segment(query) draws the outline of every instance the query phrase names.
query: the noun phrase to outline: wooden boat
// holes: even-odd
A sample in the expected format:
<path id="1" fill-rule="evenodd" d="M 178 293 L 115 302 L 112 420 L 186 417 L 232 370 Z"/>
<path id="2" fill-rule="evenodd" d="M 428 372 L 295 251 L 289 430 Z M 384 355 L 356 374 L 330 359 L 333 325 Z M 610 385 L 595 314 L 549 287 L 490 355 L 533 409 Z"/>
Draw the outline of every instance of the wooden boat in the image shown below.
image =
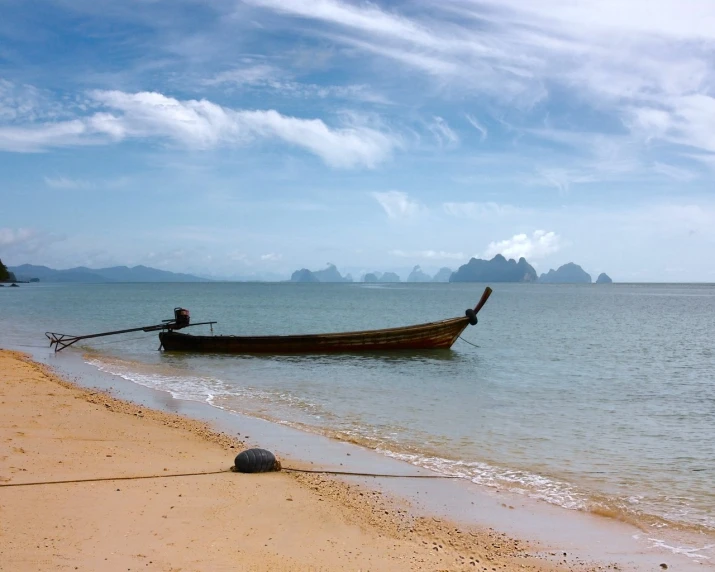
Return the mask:
<path id="1" fill-rule="evenodd" d="M 273 336 L 210 336 L 182 334 L 172 330 L 162 331 L 159 336 L 163 349 L 169 351 L 208 353 L 250 354 L 255 353 L 286 354 L 351 352 L 438 349 L 449 349 L 468 325 L 477 323 L 477 315 L 491 294 L 491 288 L 487 287 L 476 307 L 465 312 L 465 316 L 404 327 L 363 331 L 321 334 Z"/>

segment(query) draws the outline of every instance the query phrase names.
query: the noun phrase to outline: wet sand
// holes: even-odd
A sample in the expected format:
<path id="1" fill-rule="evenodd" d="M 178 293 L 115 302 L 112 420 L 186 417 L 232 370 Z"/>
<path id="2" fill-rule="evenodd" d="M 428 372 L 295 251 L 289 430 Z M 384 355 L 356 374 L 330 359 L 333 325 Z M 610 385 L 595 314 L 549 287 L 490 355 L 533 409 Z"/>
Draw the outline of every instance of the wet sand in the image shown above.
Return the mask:
<path id="1" fill-rule="evenodd" d="M 411 513 L 408 505 L 362 485 L 348 484 L 329 476 L 286 472 L 248 475 L 229 472 L 235 456 L 245 444 L 201 422 L 178 415 L 153 410 L 72 384 L 17 352 L 0 350 L 0 486 L 53 481 L 155 476 L 150 478 L 0 487 L 0 570 L 482 570 L 589 570 L 601 567 L 565 561 L 560 556 L 536 557 L 541 548 L 488 529 L 473 528 Z M 180 476 L 170 475 L 203 472 L 215 474 Z"/>

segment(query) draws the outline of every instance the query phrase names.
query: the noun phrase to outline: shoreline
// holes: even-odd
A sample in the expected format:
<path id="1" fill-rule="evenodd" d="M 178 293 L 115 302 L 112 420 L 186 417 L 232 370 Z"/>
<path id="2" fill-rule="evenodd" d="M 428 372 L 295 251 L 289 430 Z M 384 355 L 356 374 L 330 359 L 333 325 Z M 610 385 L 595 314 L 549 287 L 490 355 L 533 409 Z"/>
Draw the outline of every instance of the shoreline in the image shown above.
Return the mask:
<path id="1" fill-rule="evenodd" d="M 0 498 L 3 515 L 0 539 L 0 570 L 66 569 L 140 569 L 344 570 L 487 569 L 556 571 L 570 569 L 593 570 L 587 566 L 565 567 L 530 554 L 525 544 L 492 531 L 457 528 L 447 521 L 410 516 L 407 505 L 364 487 L 340 483 L 324 475 L 279 473 L 244 475 L 227 472 L 231 459 L 245 443 L 202 422 L 176 414 L 149 409 L 99 391 L 89 390 L 60 377 L 42 365 L 19 353 L 0 349 L 0 364 L 4 373 L 0 406 L 3 412 L 0 436 L 12 447 L 2 459 Z M 8 487 L 13 484 L 123 477 L 127 479 Z M 208 471 L 218 474 L 162 478 L 164 473 Z M 246 518 L 236 518 L 236 501 L 251 509 Z M 236 559 L 248 556 L 250 564 L 236 566 Z"/>
<path id="2" fill-rule="evenodd" d="M 343 479 L 329 478 L 322 475 L 290 475 L 290 479 L 318 492 L 321 497 L 317 502 L 331 499 L 342 506 L 341 510 L 350 515 L 359 514 L 384 535 L 390 530 L 393 537 L 400 534 L 400 527 L 395 524 L 409 518 L 414 532 L 402 537 L 402 541 L 409 542 L 411 536 L 424 536 L 424 531 L 415 525 L 416 519 L 429 521 L 427 536 L 436 539 L 441 533 L 435 531 L 444 529 L 443 548 L 455 542 L 455 536 L 447 533 L 465 526 L 473 528 L 472 535 L 486 535 L 482 540 L 487 544 L 493 544 L 496 537 L 502 540 L 505 529 L 508 536 L 540 541 L 541 549 L 534 544 L 518 541 L 511 546 L 529 547 L 527 551 L 520 549 L 517 562 L 503 562 L 499 565 L 506 570 L 535 566 L 539 569 L 601 569 L 595 563 L 587 566 L 583 562 L 608 562 L 623 569 L 653 569 L 661 563 L 681 562 L 679 568 L 703 569 L 703 567 L 662 549 L 643 553 L 642 547 L 630 546 L 623 536 L 628 532 L 626 525 L 620 526 L 619 535 L 609 534 L 601 522 L 595 516 L 571 515 L 563 519 L 547 507 L 538 507 L 524 499 L 513 499 L 508 507 L 504 502 L 506 497 L 491 498 L 483 493 L 478 507 L 486 516 L 474 519 L 475 506 L 457 506 L 466 499 L 476 499 L 471 483 L 450 483 L 450 488 L 445 493 L 443 484 L 412 479 L 410 483 L 400 479 Z M 244 429 L 242 437 L 254 444 L 273 448 L 276 444 L 281 458 L 288 457 L 291 463 L 306 466 L 319 463 L 324 467 L 332 460 L 333 468 L 343 469 L 343 463 L 337 464 L 334 459 L 340 458 L 347 462 L 351 455 L 350 464 L 371 467 L 378 472 L 386 466 L 394 471 L 395 467 L 409 467 L 416 473 L 425 470 L 397 461 L 391 462 L 373 452 L 359 453 L 359 447 L 339 442 L 315 444 L 316 436 L 310 435 L 300 440 L 302 453 L 297 455 L 289 450 L 299 448 L 294 441 L 291 446 L 283 432 L 298 432 L 257 419 L 247 422 L 244 418 L 240 423 L 249 428 L 250 436 Z M 132 402 L 127 407 L 136 409 L 138 400 L 144 412 L 147 406 L 176 411 L 194 418 L 198 418 L 224 430 L 223 434 L 228 438 L 227 416 L 234 421 L 234 430 L 239 415 L 218 411 L 207 404 L 181 401 L 168 396 L 162 397 L 159 392 L 128 382 L 121 383 L 119 392 L 107 374 L 88 376 L 86 372 L 79 372 L 78 385 L 65 381 L 76 391 L 87 392 L 86 386 L 98 386 Z M 384 505 L 366 507 L 362 501 L 367 493 L 368 498 L 393 498 Z M 541 522 L 544 529 L 550 529 L 545 543 L 533 526 Z M 525 528 L 513 527 L 514 520 L 532 520 Z M 384 522 L 383 514 L 404 516 L 396 521 Z M 588 551 L 579 551 L 577 545 L 580 536 L 581 541 L 586 540 Z M 68 354 L 61 360 L 64 367 L 73 361 Z M 540 556 L 528 564 L 527 554 Z M 568 559 L 553 556 L 568 552 Z M 569 531 L 564 526 L 565 521 L 573 530 Z M 446 569 L 460 569 L 451 564 Z M 418 549 L 429 544 L 420 543 Z M 418 488 L 412 484 L 421 481 Z M 554 541 L 559 538 L 563 539 L 561 543 Z M 583 538 L 594 533 L 599 535 Z M 209 408 L 215 410 L 207 415 Z M 493 527 L 500 532 L 489 530 Z M 334 568 L 329 569 L 354 569 L 350 568 Z M 469 565 L 471 570 L 477 565 Z"/>

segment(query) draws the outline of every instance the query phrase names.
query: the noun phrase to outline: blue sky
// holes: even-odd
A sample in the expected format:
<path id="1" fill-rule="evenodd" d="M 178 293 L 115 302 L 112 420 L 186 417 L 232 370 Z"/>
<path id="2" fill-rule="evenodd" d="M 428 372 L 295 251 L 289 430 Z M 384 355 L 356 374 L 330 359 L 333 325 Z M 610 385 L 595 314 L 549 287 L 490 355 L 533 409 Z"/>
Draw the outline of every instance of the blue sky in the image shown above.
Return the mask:
<path id="1" fill-rule="evenodd" d="M 541 0 L 461 0 L 366 3 L 335 0 L 127 0 L 119 3 L 100 0 L 0 1 L 0 256 L 7 264 L 34 263 L 60 268 L 144 264 L 164 269 L 228 277 L 286 277 L 297 268 L 321 269 L 329 262 L 356 276 L 372 270 L 406 273 L 417 263 L 428 272 L 465 263 L 471 257 L 524 256 L 541 272 L 573 260 L 595 275 L 603 270 L 619 281 L 715 281 L 715 2 L 708 0 Z"/>

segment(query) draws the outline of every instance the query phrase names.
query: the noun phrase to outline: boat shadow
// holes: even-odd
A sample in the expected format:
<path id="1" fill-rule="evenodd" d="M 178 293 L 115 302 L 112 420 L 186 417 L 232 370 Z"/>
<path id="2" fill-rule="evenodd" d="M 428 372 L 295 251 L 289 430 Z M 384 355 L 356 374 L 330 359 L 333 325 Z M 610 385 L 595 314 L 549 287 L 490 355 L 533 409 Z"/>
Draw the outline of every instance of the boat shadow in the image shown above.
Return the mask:
<path id="1" fill-rule="evenodd" d="M 431 364 L 443 362 L 450 362 L 457 363 L 467 360 L 467 355 L 448 349 L 432 349 L 430 350 L 413 350 L 342 352 L 299 354 L 250 353 L 236 354 L 193 352 L 176 352 L 166 351 L 162 352 L 162 361 L 173 364 L 184 364 L 196 359 L 206 360 L 214 362 L 221 362 L 243 360 L 254 360 L 271 361 L 279 363 L 304 365 L 315 364 L 348 364 L 369 366 L 380 363 L 384 364 L 417 363 Z"/>

